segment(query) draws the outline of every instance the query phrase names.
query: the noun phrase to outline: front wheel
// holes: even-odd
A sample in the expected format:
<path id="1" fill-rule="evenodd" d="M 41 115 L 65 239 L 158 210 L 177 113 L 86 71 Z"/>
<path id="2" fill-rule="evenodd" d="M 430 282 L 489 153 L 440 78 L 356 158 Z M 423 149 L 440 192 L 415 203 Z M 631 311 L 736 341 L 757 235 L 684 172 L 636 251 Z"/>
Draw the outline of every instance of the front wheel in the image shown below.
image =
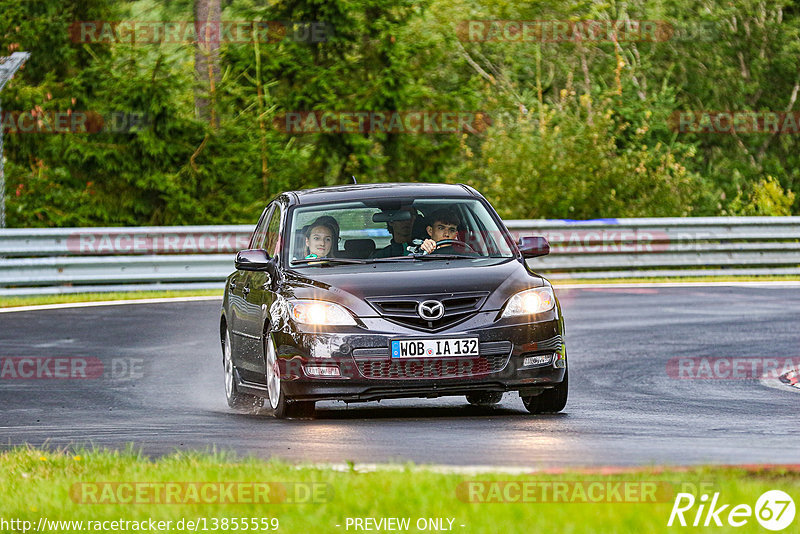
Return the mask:
<path id="1" fill-rule="evenodd" d="M 225 336 L 223 340 L 223 360 L 226 398 L 229 407 L 239 409 L 248 408 L 252 409 L 259 407 L 261 400 L 257 397 L 241 393 L 237 390 L 235 374 L 235 369 L 232 356 L 232 350 L 229 330 L 226 326 L 225 331 Z"/>
<path id="2" fill-rule="evenodd" d="M 264 347 L 266 374 L 266 378 L 268 397 L 265 401 L 265 407 L 275 418 L 310 418 L 314 416 L 315 410 L 315 401 L 291 401 L 286 398 L 281 386 L 280 370 L 274 343 L 270 335 L 265 334 Z"/>
<path id="3" fill-rule="evenodd" d="M 568 394 L 568 373 L 566 370 L 563 381 L 554 388 L 545 390 L 541 394 L 534 396 L 526 396 L 521 398 L 526 409 L 532 414 L 549 413 L 556 413 L 562 411 L 566 405 Z"/>

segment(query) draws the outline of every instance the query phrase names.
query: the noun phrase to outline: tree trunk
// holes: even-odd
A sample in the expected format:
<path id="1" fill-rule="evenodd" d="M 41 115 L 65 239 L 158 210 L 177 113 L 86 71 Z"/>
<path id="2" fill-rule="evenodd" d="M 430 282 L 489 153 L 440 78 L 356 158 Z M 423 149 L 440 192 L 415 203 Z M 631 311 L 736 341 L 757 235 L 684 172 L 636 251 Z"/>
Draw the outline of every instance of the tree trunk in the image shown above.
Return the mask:
<path id="1" fill-rule="evenodd" d="M 221 15 L 220 0 L 194 0 L 194 11 L 197 39 L 195 53 L 195 71 L 197 82 L 195 90 L 195 105 L 197 116 L 202 119 L 210 121 L 215 126 L 218 122 L 214 107 L 216 87 L 220 78 L 219 50 L 220 46 L 220 21 Z"/>

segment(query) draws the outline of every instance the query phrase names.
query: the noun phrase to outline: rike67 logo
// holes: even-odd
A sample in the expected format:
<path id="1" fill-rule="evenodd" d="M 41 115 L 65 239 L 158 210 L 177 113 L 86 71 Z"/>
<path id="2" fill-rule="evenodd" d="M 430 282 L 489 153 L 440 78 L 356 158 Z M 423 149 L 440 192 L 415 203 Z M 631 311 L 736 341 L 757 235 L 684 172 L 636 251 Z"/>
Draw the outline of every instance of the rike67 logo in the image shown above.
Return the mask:
<path id="1" fill-rule="evenodd" d="M 670 528 L 674 524 L 682 526 L 717 526 L 722 527 L 726 524 L 734 528 L 744 526 L 754 517 L 763 528 L 773 531 L 780 531 L 786 529 L 793 522 L 795 515 L 795 504 L 791 496 L 781 490 L 771 490 L 762 494 L 757 500 L 754 508 L 747 504 L 741 504 L 733 505 L 720 502 L 720 492 L 714 493 L 709 502 L 709 495 L 703 494 L 698 500 L 691 493 L 677 493 L 675 501 L 667 524 Z"/>

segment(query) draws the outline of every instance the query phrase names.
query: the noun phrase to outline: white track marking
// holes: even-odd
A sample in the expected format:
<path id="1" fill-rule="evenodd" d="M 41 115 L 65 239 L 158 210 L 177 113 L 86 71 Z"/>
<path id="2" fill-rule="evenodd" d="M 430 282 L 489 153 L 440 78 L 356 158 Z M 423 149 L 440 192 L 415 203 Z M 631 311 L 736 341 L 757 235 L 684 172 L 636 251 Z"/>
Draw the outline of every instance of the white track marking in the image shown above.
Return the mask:
<path id="1" fill-rule="evenodd" d="M 23 306 L 0 308 L 0 313 L 8 313 L 28 311 L 52 310 L 101 306 L 111 306 L 135 304 L 151 304 L 177 302 L 211 301 L 216 300 L 222 300 L 222 296 L 192 296 L 188 297 L 172 297 L 122 300 L 87 302 L 65 303 Z"/>

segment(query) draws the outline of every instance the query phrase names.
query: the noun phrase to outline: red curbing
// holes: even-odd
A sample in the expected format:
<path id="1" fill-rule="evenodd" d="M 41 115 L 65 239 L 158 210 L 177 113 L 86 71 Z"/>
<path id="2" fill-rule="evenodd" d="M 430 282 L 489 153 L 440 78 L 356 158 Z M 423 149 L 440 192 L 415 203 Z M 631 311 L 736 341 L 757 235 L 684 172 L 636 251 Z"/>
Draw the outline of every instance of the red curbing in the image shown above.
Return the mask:
<path id="1" fill-rule="evenodd" d="M 780 381 L 790 386 L 800 388 L 800 370 L 793 370 L 783 374 L 779 377 Z"/>

